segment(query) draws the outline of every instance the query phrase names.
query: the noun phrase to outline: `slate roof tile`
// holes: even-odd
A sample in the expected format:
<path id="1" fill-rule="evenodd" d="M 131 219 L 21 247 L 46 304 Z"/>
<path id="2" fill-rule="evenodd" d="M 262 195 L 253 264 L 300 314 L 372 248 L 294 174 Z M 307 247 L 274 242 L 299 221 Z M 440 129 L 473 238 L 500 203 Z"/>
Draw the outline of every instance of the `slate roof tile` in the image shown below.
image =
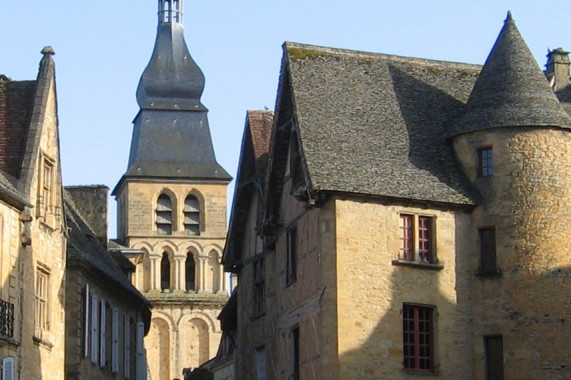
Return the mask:
<path id="1" fill-rule="evenodd" d="M 476 196 L 457 164 L 451 147 L 446 137 L 449 133 L 446 122 L 462 113 L 481 67 L 476 65 L 438 61 L 313 46 L 288 42 L 284 46 L 291 83 L 295 114 L 312 189 L 370 194 L 383 196 L 460 204 L 475 204 Z"/>

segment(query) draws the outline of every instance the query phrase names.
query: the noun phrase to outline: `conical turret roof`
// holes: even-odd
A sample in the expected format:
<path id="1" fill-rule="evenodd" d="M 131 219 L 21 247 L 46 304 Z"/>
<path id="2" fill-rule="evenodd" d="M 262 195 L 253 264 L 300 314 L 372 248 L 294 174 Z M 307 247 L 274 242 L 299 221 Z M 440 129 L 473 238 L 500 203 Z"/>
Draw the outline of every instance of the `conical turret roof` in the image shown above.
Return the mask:
<path id="1" fill-rule="evenodd" d="M 498 127 L 535 126 L 571 128 L 571 118 L 563 109 L 517 28 L 510 12 L 498 37 L 475 84 L 472 92 L 467 102 L 466 112 L 452 123 L 452 135 Z"/>

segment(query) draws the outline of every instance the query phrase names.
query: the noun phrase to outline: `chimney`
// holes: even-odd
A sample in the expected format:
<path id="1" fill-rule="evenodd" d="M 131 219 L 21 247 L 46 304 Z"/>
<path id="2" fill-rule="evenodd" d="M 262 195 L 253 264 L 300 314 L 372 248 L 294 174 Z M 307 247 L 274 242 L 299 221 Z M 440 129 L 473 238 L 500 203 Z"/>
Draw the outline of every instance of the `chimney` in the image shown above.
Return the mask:
<path id="1" fill-rule="evenodd" d="M 548 51 L 546 68 L 545 73 L 554 91 L 556 92 L 566 87 L 570 84 L 570 63 L 569 52 L 565 51 L 561 48 L 558 48 L 552 51 Z"/>
<path id="2" fill-rule="evenodd" d="M 94 232 L 97 239 L 102 243 L 105 248 L 108 244 L 107 228 L 108 228 L 107 214 L 108 210 L 108 195 L 109 187 L 102 185 L 93 185 L 89 186 L 66 186 L 65 188 L 71 196 L 78 210 Z"/>

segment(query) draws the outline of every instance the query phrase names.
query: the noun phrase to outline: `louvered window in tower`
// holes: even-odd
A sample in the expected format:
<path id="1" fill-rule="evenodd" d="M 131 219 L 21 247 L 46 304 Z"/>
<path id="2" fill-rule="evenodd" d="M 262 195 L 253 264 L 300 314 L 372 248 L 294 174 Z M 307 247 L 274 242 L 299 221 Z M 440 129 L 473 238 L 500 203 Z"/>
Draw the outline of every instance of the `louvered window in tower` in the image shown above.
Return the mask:
<path id="1" fill-rule="evenodd" d="M 157 230 L 159 234 L 163 234 L 167 235 L 172 234 L 173 216 L 173 211 L 171 199 L 167 195 L 163 194 L 164 195 L 160 195 L 157 201 L 156 216 L 156 220 Z"/>
<path id="2" fill-rule="evenodd" d="M 184 223 L 185 231 L 194 235 L 200 235 L 200 206 L 198 200 L 195 196 L 190 195 L 186 198 L 184 206 Z"/>

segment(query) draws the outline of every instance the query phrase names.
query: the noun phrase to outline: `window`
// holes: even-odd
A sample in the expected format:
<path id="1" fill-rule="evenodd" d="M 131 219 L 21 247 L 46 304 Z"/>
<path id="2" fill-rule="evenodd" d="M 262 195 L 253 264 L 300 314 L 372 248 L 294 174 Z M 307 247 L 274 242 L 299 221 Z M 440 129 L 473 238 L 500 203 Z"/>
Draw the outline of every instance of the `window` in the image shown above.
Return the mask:
<path id="1" fill-rule="evenodd" d="M 14 304 L 5 301 L 0 299 L 0 336 L 9 338 L 13 338 L 14 326 Z"/>
<path id="2" fill-rule="evenodd" d="M 36 270 L 36 285 L 35 308 L 35 324 L 37 337 L 41 338 L 41 331 L 50 331 L 50 271 L 46 268 L 42 266 L 38 266 Z"/>
<path id="3" fill-rule="evenodd" d="M 479 229 L 480 244 L 480 266 L 479 270 L 481 274 L 494 274 L 498 273 L 496 262 L 496 250 L 495 227 L 488 227 Z"/>
<path id="4" fill-rule="evenodd" d="M 404 367 L 406 370 L 422 372 L 432 372 L 434 368 L 434 349 L 433 322 L 434 306 L 424 306 L 408 304 L 403 304 L 403 349 Z"/>
<path id="5" fill-rule="evenodd" d="M 254 288 L 254 315 L 262 314 L 264 310 L 264 297 L 265 299 L 264 293 L 265 279 L 264 260 L 260 259 L 253 263 L 254 281 L 253 280 Z"/>
<path id="6" fill-rule="evenodd" d="M 193 195 L 189 195 L 185 200 L 184 209 L 184 225 L 185 231 L 191 234 L 196 235 L 200 235 L 200 206 L 197 198 Z"/>
<path id="7" fill-rule="evenodd" d="M 500 334 L 495 336 L 484 336 L 485 354 L 486 376 L 487 380 L 504 380 L 503 355 L 503 338 Z"/>
<path id="8" fill-rule="evenodd" d="M 168 253 L 164 252 L 162 256 L 161 263 L 161 290 L 166 290 L 170 289 L 170 275 L 171 267 Z"/>
<path id="9" fill-rule="evenodd" d="M 46 157 L 42 155 L 41 162 L 41 171 L 40 186 L 38 186 L 38 206 L 37 211 L 39 216 L 45 219 L 48 215 L 53 214 L 52 209 L 53 205 L 54 169 L 54 162 Z"/>
<path id="10" fill-rule="evenodd" d="M 170 197 L 165 194 L 163 194 L 158 197 L 157 203 L 156 214 L 156 220 L 157 230 L 159 234 L 168 235 L 172 234 L 173 228 L 173 210 L 172 203 Z"/>
<path id="11" fill-rule="evenodd" d="M 289 285 L 295 282 L 297 277 L 296 269 L 297 261 L 297 229 L 295 225 L 287 230 L 287 234 L 286 236 L 287 240 L 286 265 L 286 285 Z"/>
<path id="12" fill-rule="evenodd" d="M 195 290 L 195 263 L 194 256 L 191 252 L 187 253 L 187 257 L 185 263 L 185 273 L 186 289 L 187 291 L 191 291 Z"/>
<path id="13" fill-rule="evenodd" d="M 300 378 L 300 330 L 299 326 L 298 326 L 291 330 L 292 343 L 291 362 L 291 374 L 292 372 L 291 380 L 299 380 Z"/>
<path id="14" fill-rule="evenodd" d="M 491 176 L 493 173 L 493 151 L 491 147 L 486 148 L 478 149 L 478 176 Z"/>
<path id="15" fill-rule="evenodd" d="M 409 261 L 414 261 L 433 264 L 436 263 L 434 237 L 434 217 L 420 215 L 406 214 L 400 214 L 399 228 L 400 230 L 400 260 Z"/>

